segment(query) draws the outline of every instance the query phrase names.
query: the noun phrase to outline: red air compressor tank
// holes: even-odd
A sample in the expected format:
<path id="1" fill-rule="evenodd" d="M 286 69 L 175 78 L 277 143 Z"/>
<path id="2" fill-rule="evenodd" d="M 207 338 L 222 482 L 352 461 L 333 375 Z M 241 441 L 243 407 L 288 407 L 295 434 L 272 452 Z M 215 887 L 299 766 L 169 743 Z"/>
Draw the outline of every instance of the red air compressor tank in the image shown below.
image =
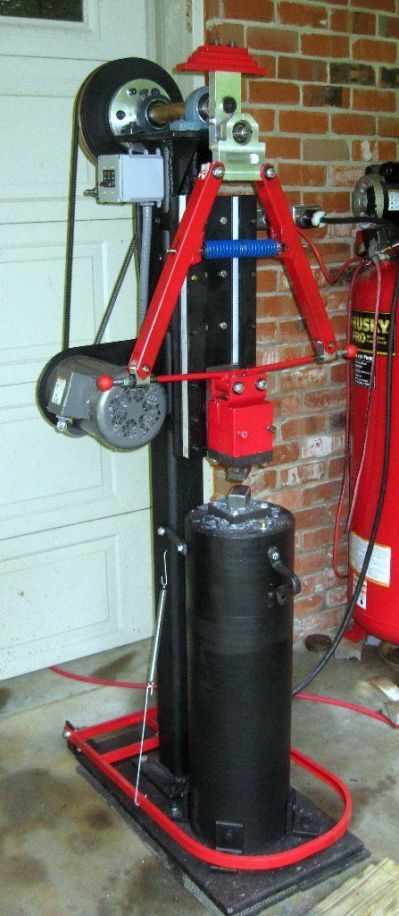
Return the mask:
<path id="1" fill-rule="evenodd" d="M 393 366 L 393 395 L 391 429 L 391 450 L 385 500 L 367 575 L 354 612 L 355 625 L 347 635 L 355 640 L 363 635 L 360 629 L 385 641 L 399 645 L 399 530 L 398 517 L 399 495 L 399 409 L 395 400 L 399 392 L 398 317 L 395 329 Z M 374 385 L 372 391 L 366 451 L 350 527 L 349 561 L 350 565 L 349 598 L 352 596 L 363 561 L 377 508 L 383 460 L 386 411 L 386 382 L 388 343 L 391 306 L 398 267 L 396 262 L 389 261 L 381 264 L 381 289 L 377 331 L 377 349 Z M 378 273 L 374 266 L 360 273 L 354 284 L 352 300 L 352 340 L 358 351 L 354 361 L 352 383 L 352 412 L 351 423 L 352 433 L 351 500 L 362 456 L 371 374 L 374 320 L 378 288 Z"/>

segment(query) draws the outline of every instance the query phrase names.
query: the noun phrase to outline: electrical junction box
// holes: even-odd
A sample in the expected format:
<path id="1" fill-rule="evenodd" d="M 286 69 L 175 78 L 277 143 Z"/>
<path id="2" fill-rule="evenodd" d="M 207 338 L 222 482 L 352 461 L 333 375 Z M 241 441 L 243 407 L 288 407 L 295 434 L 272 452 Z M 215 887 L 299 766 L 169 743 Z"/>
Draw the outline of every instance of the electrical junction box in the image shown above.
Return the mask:
<path id="1" fill-rule="evenodd" d="M 98 192 L 98 203 L 155 203 L 159 205 L 162 201 L 164 196 L 164 167 L 163 158 L 160 152 L 156 150 L 154 154 L 142 153 L 103 155 L 98 156 L 97 176 Z"/>

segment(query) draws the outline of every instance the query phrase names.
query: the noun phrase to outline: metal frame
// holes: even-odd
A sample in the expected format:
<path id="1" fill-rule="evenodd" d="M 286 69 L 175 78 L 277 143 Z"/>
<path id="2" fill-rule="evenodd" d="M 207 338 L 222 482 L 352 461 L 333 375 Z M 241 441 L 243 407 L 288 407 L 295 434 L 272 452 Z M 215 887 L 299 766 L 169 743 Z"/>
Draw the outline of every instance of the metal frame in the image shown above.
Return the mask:
<path id="1" fill-rule="evenodd" d="M 81 729 L 75 729 L 70 723 L 66 723 L 64 734 L 70 747 L 87 758 L 93 766 L 109 780 L 128 798 L 158 825 L 173 840 L 193 856 L 212 866 L 237 871 L 266 871 L 291 865 L 325 850 L 344 835 L 350 822 L 352 803 L 349 791 L 341 779 L 296 749 L 291 749 L 291 760 L 329 786 L 338 796 L 345 806 L 338 821 L 329 829 L 320 835 L 284 851 L 269 854 L 239 855 L 213 849 L 201 843 L 169 817 L 145 794 L 137 789 L 135 783 L 117 771 L 117 764 L 139 755 L 140 751 L 147 753 L 156 749 L 159 744 L 157 725 L 157 707 L 148 710 L 144 724 L 154 733 L 141 744 L 141 740 L 124 744 L 121 730 L 126 729 L 125 738 L 131 738 L 132 728 L 142 725 L 145 713 L 140 712 Z M 109 736 L 118 731 L 118 739 L 123 742 L 117 749 L 102 752 L 89 743 L 96 739 Z"/>
<path id="2" fill-rule="evenodd" d="M 167 256 L 142 326 L 129 361 L 129 370 L 141 380 L 149 379 L 190 266 L 200 261 L 206 223 L 223 179 L 224 169 L 222 163 L 213 163 L 199 175 Z M 319 359 L 332 357 L 337 353 L 338 347 L 334 332 L 310 266 L 301 244 L 300 237 L 291 215 L 283 190 L 273 167 L 264 164 L 260 172 L 260 180 L 255 183 L 255 189 L 262 205 L 271 234 L 281 245 L 280 258 L 288 273 L 304 319 L 311 342 Z"/>

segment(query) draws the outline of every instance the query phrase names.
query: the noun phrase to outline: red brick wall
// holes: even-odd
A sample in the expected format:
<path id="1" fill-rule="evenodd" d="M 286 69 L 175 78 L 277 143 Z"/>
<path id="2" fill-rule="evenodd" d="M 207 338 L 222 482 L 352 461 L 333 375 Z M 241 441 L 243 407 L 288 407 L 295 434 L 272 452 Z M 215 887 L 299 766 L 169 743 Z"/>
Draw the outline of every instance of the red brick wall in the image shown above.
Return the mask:
<path id="1" fill-rule="evenodd" d="M 268 66 L 268 77 L 244 82 L 244 104 L 259 122 L 268 160 L 276 165 L 280 179 L 291 203 L 314 203 L 332 214 L 349 213 L 352 188 L 367 164 L 397 158 L 398 119 L 397 110 L 399 17 L 396 0 L 336 0 L 318 3 L 265 0 L 205 0 L 207 40 L 235 41 L 249 49 L 262 65 Z M 347 586 L 332 573 L 333 528 L 343 463 L 345 390 L 343 365 L 312 367 L 269 378 L 269 391 L 275 406 L 277 430 L 273 462 L 266 468 L 250 475 L 255 492 L 292 510 L 296 516 L 297 536 L 296 570 L 302 577 L 302 595 L 296 599 L 296 636 L 316 628 L 333 626 L 342 616 Z M 258 269 L 258 362 L 304 355 L 311 352 L 301 318 L 282 272 L 266 264 Z M 331 270 L 353 253 L 353 231 L 342 225 L 311 233 Z M 318 268 L 314 270 L 337 335 L 344 340 L 348 288 L 346 281 L 328 288 Z M 221 471 L 215 475 L 219 492 L 226 488 Z M 345 560 L 345 543 L 340 554 Z"/>

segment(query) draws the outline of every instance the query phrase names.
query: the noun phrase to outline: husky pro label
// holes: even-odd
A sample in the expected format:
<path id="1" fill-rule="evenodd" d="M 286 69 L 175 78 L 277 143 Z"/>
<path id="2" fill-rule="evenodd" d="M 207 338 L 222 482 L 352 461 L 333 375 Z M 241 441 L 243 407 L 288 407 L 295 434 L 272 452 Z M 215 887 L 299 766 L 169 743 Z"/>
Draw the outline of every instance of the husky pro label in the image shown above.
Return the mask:
<path id="1" fill-rule="evenodd" d="M 373 350 L 373 342 L 375 319 L 374 312 L 354 310 L 352 316 L 352 341 L 357 347 L 359 353 L 372 354 Z M 388 352 L 388 347 L 390 323 L 391 318 L 389 313 L 380 313 L 377 322 L 377 354 L 386 356 Z"/>

